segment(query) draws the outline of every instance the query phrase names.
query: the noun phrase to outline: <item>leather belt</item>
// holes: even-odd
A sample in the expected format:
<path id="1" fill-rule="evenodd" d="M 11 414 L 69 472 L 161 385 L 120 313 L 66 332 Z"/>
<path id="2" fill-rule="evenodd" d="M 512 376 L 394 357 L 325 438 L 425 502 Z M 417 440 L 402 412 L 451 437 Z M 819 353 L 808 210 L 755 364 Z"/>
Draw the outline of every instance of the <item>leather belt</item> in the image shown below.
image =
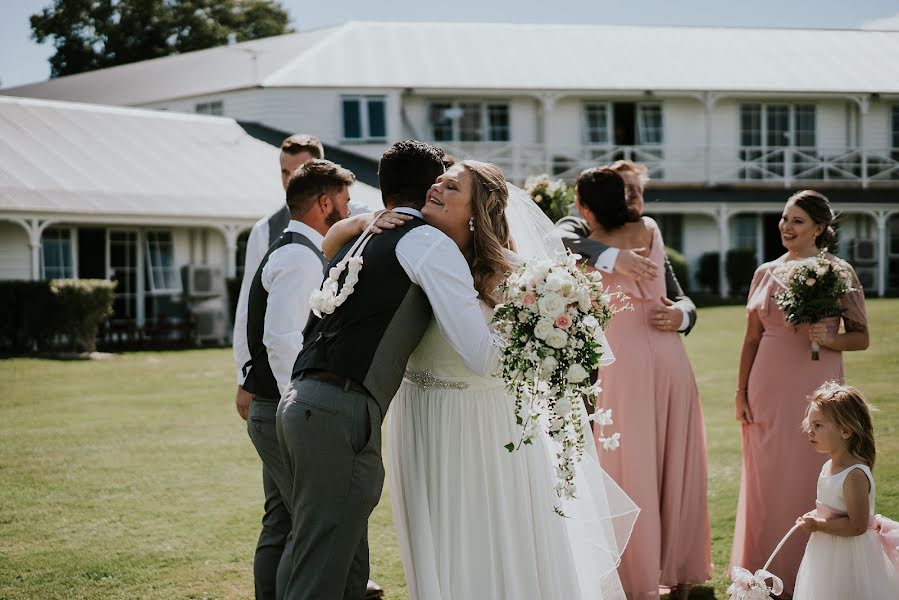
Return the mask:
<path id="1" fill-rule="evenodd" d="M 333 373 L 329 371 L 314 369 L 303 371 L 302 378 L 307 378 L 322 382 L 331 384 L 344 389 L 344 391 L 352 391 L 367 395 L 371 395 L 366 388 L 357 382 L 350 378 Z"/>

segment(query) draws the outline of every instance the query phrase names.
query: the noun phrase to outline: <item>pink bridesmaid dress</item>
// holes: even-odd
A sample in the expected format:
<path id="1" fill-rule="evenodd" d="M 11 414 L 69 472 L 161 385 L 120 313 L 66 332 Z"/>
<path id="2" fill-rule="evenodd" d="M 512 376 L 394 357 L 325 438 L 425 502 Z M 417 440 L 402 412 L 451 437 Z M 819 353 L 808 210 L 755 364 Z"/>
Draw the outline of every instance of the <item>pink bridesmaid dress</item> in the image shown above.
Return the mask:
<path id="1" fill-rule="evenodd" d="M 748 385 L 748 399 L 754 423 L 742 426 L 742 469 L 731 562 L 752 571 L 761 568 L 785 533 L 791 528 L 798 517 L 815 508 L 816 478 L 828 456 L 815 452 L 801 426 L 811 393 L 827 380 L 844 381 L 842 353 L 821 347 L 819 360 L 813 362 L 807 324 L 793 329 L 771 296 L 784 290 L 783 286 L 774 275 L 774 270 L 785 264 L 785 256 L 757 268 L 750 287 L 746 312 L 756 312 L 765 328 L 750 374 Z M 782 578 L 786 595 L 792 595 L 797 573 L 809 536 L 801 531 L 796 531 L 780 551 L 768 570 Z M 864 296 L 853 269 L 855 291 L 841 298 L 840 303 L 846 310 L 844 317 L 858 323 L 866 324 Z M 831 319 L 828 324 L 834 331 L 839 325 L 839 319 Z"/>
<path id="2" fill-rule="evenodd" d="M 627 276 L 603 273 L 603 283 L 610 291 L 619 288 L 628 295 L 634 310 L 621 312 L 614 317 L 606 334 L 617 361 L 600 371 L 602 389 L 599 405 L 613 410 L 614 425 L 609 430 L 621 432 L 621 446 L 613 451 L 605 451 L 598 445 L 603 467 L 641 509 L 619 568 L 622 585 L 629 598 L 635 600 L 659 598 L 659 587 L 705 582 L 711 577 L 710 534 L 707 500 L 707 463 L 705 430 L 696 382 L 680 333 L 659 331 L 649 323 L 649 308 L 660 304 L 665 293 L 663 240 L 655 221 L 644 216 L 644 223 L 652 229 L 653 239 L 650 257 L 659 267 L 657 277 L 638 285 Z"/>

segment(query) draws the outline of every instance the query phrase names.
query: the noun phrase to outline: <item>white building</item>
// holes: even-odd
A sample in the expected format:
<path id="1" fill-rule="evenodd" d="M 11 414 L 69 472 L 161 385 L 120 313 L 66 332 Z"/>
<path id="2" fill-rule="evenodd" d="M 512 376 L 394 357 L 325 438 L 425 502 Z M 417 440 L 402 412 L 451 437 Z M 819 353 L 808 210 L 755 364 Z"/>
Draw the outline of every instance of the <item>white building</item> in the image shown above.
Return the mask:
<path id="1" fill-rule="evenodd" d="M 649 164 L 653 178 L 646 195 L 648 211 L 660 221 L 668 244 L 686 253 L 694 272 L 703 252 L 752 247 L 761 261 L 781 254 L 776 221 L 790 192 L 809 187 L 825 192 L 842 214 L 839 253 L 853 261 L 870 293 L 899 292 L 899 33 L 870 31 L 433 23 L 354 23 L 169 57 L 3 90 L 6 94 L 225 115 L 285 132 L 310 131 L 343 150 L 376 159 L 388 143 L 411 137 L 436 142 L 458 157 L 470 156 L 500 164 L 510 180 L 521 182 L 527 175 L 547 172 L 570 178 L 586 167 L 626 157 Z"/>
<path id="2" fill-rule="evenodd" d="M 0 96 L 0 279 L 111 278 L 118 282 L 113 322 L 124 330 L 154 326 L 185 311 L 185 303 L 224 295 L 224 278 L 239 276 L 243 261 L 240 255 L 251 225 L 259 218 L 277 209 L 285 200 L 278 169 L 278 148 L 249 136 L 233 119 L 155 111 Z M 353 199 L 373 207 L 382 206 L 379 190 L 358 182 L 350 189 Z M 195 278 L 183 289 L 181 267 L 190 266 Z M 199 272 L 209 275 L 204 283 Z"/>

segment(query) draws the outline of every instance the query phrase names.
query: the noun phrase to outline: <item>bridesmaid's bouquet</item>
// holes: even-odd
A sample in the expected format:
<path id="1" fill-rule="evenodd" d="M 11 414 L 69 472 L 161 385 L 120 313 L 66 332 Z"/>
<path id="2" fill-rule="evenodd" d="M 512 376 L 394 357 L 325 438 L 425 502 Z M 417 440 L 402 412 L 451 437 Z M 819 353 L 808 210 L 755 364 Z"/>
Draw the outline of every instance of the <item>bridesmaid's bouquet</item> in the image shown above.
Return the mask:
<path id="1" fill-rule="evenodd" d="M 562 514 L 562 502 L 575 496 L 574 470 L 585 449 L 585 438 L 579 405 L 585 401 L 592 402 L 600 391 L 599 381 L 591 382 L 591 375 L 611 354 L 605 344 L 603 329 L 620 308 L 613 306 L 612 299 L 619 294 L 610 294 L 602 286 L 600 273 L 580 270 L 576 262 L 578 255 L 569 254 L 554 261 L 544 260 L 525 263 L 509 275 L 499 288 L 503 302 L 496 307 L 493 322 L 501 339 L 500 374 L 515 401 L 515 417 L 522 431 L 518 444 L 511 442 L 505 447 L 511 452 L 525 444 L 530 444 L 536 435 L 545 431 L 556 443 L 556 512 Z M 598 409 L 593 416 L 601 429 L 601 443 L 610 450 L 618 445 L 619 434 L 605 438 L 602 427 L 612 423 L 611 412 Z"/>
<path id="2" fill-rule="evenodd" d="M 784 313 L 787 321 L 794 325 L 815 323 L 825 318 L 841 316 L 844 310 L 839 304 L 838 297 L 855 290 L 852 286 L 852 277 L 849 269 L 837 262 L 827 259 L 823 250 L 818 256 L 796 261 L 792 261 L 774 270 L 774 275 L 784 287 L 785 291 L 772 297 Z M 812 360 L 819 360 L 819 345 L 812 341 Z"/>

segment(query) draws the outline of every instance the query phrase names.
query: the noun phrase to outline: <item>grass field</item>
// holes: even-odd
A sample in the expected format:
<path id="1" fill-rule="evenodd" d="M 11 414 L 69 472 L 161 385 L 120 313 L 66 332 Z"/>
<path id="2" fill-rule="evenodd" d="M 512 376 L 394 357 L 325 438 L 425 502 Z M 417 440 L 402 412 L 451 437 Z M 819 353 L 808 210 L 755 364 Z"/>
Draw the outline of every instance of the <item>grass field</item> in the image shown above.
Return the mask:
<path id="1" fill-rule="evenodd" d="M 252 598 L 252 559 L 262 504 L 259 462 L 233 407 L 233 369 L 228 349 L 134 354 L 105 360 L 74 362 L 11 358 L 0 363 L 0 600 L 72 598 L 151 599 Z M 702 395 L 709 441 L 710 489 L 716 598 L 723 598 L 739 476 L 739 427 L 733 418 L 732 399 L 744 320 L 741 307 L 701 309 L 699 326 L 686 340 Z M 899 300 L 869 301 L 872 341 L 869 351 L 846 355 L 847 378 L 882 409 L 876 418 L 879 454 L 876 473 L 879 512 L 899 518 L 899 393 Z M 388 489 L 371 522 L 373 576 L 384 585 L 391 600 L 407 598 L 390 511 Z"/>

